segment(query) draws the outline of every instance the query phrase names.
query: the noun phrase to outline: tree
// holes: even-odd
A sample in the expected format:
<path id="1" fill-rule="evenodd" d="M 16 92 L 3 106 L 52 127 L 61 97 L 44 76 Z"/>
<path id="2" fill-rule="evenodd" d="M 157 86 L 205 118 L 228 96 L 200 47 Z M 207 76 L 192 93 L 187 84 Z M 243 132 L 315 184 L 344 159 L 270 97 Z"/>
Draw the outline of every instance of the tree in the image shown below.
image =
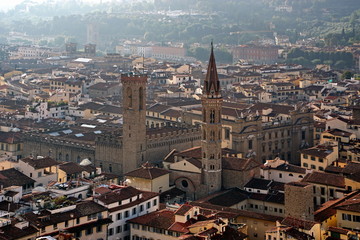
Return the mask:
<path id="1" fill-rule="evenodd" d="M 345 71 L 342 75 L 341 78 L 344 79 L 351 79 L 352 76 L 353 78 L 353 73 L 349 71 Z"/>

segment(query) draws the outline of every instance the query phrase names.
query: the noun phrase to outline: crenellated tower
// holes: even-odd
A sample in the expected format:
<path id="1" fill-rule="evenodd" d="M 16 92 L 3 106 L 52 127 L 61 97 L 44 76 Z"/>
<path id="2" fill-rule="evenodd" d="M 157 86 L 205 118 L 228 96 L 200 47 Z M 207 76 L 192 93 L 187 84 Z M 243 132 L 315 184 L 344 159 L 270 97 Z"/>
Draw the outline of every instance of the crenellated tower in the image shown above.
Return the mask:
<path id="1" fill-rule="evenodd" d="M 145 162 L 146 144 L 146 91 L 147 75 L 140 75 L 128 74 L 121 76 L 121 79 L 123 91 L 123 158 L 123 174 L 132 171 L 141 166 L 141 164 Z"/>
<path id="2" fill-rule="evenodd" d="M 201 144 L 202 154 L 202 165 L 203 183 L 205 187 L 206 194 L 212 193 L 220 190 L 222 185 L 221 178 L 222 180 L 222 173 L 221 146 L 222 138 L 221 134 L 222 130 L 221 117 L 222 101 L 223 101 L 220 90 L 220 83 L 218 77 L 214 53 L 213 48 L 213 44 L 211 44 L 211 53 L 204 85 L 202 99 L 202 113 L 203 117 L 202 124 L 202 140 Z"/>

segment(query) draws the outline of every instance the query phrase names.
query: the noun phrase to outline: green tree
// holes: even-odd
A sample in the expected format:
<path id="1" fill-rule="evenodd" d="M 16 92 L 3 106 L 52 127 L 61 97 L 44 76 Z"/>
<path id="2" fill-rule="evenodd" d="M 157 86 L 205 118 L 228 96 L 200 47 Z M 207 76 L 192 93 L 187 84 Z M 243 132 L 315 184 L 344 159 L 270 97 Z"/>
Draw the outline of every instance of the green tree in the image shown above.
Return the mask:
<path id="1" fill-rule="evenodd" d="M 353 78 L 353 73 L 349 71 L 345 71 L 342 75 L 341 78 L 344 79 L 351 79 L 352 76 Z"/>

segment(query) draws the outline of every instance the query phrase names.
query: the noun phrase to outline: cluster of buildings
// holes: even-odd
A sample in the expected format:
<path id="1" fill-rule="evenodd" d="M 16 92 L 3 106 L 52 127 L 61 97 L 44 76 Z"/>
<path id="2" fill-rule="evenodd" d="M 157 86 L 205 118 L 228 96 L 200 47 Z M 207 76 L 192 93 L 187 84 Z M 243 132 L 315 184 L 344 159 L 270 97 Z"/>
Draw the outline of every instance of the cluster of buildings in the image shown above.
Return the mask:
<path id="1" fill-rule="evenodd" d="M 341 73 L 322 65 L 314 69 L 306 69 L 299 65 L 261 65 L 243 64 L 217 66 L 212 46 L 209 62 L 205 64 L 178 64 L 145 57 L 123 57 L 117 54 L 89 58 L 76 51 L 69 57 L 44 57 L 38 64 L 28 65 L 20 61 L 18 71 L 6 71 L 0 81 L 0 223 L 0 239 L 35 239 L 49 236 L 59 239 L 181 239 L 185 240 L 208 239 L 356 239 L 360 237 L 360 148 L 358 142 L 360 136 L 359 79 L 341 79 Z"/>

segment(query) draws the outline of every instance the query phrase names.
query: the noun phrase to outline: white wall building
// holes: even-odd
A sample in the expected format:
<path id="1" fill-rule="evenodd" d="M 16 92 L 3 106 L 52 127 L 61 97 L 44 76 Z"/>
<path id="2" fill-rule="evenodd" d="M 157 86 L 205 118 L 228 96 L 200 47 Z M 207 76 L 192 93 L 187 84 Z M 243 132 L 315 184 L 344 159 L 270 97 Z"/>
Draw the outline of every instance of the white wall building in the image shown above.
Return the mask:
<path id="1" fill-rule="evenodd" d="M 130 240 L 130 225 L 126 221 L 133 218 L 149 213 L 159 210 L 159 197 L 158 193 L 150 192 L 144 192 L 130 186 L 116 186 L 112 190 L 108 188 L 102 187 L 95 189 L 95 194 L 94 201 L 101 205 L 107 207 L 109 211 L 109 216 L 113 221 L 108 227 L 108 240 L 115 240 L 120 239 L 124 240 L 128 239 Z"/>

